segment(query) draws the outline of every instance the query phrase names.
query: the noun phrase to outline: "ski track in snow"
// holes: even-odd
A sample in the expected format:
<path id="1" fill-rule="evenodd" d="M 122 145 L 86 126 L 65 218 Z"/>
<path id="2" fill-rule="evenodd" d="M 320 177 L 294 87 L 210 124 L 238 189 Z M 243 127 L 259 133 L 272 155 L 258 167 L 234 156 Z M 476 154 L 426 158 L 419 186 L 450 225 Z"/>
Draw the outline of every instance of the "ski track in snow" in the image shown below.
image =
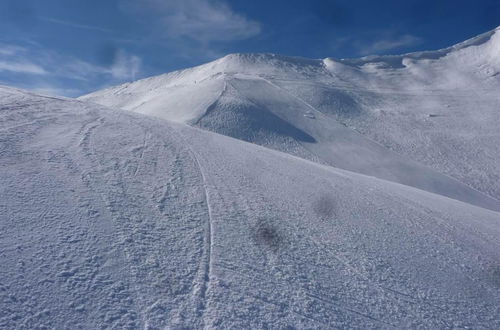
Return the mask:
<path id="1" fill-rule="evenodd" d="M 312 162 L 238 140 L 182 125 L 73 100 L 42 97 L 0 86 L 0 259 L 4 266 L 0 271 L 0 328 L 101 328 L 120 329 L 207 328 L 252 329 L 263 328 L 292 329 L 357 328 L 361 329 L 414 328 L 500 328 L 500 214 L 428 192 Z M 280 84 L 274 88 L 264 87 L 253 81 L 232 85 L 237 79 L 211 84 L 213 95 L 194 112 L 206 113 L 211 104 L 222 104 L 234 96 L 244 105 L 259 106 L 251 100 L 260 92 L 269 111 L 262 118 L 275 120 L 283 109 L 281 101 L 297 111 L 308 107 L 324 111 Z M 291 128 L 284 123 L 283 132 L 294 134 L 315 122 L 304 121 Z M 215 108 L 208 116 L 217 115 Z"/>
<path id="2" fill-rule="evenodd" d="M 101 126 L 104 122 L 104 118 L 97 116 L 87 122 L 85 122 L 78 134 L 82 136 L 79 146 L 84 156 L 91 159 L 91 166 L 94 167 L 94 171 L 99 172 L 103 170 L 100 166 L 99 161 L 93 153 L 92 150 L 91 140 L 93 132 Z M 134 301 L 136 301 L 134 310 L 138 311 L 141 310 L 140 305 L 144 304 L 144 301 L 141 301 L 140 291 L 135 284 L 137 282 L 130 278 L 124 279 L 124 281 L 130 283 L 133 291 Z M 118 258 L 126 261 L 121 266 L 128 270 L 129 274 L 133 272 L 131 268 L 132 262 L 130 255 L 125 248 L 125 253 Z M 101 197 L 102 204 L 109 205 L 104 194 L 98 191 L 94 191 Z M 110 223 L 112 224 L 117 221 L 113 218 L 113 211 L 110 212 L 108 205 L 107 208 L 110 213 Z M 144 315 L 141 315 L 141 320 L 142 324 L 146 324 L 146 320 Z M 112 232 L 119 232 L 115 226 Z M 89 177 L 91 178 L 93 174 L 89 173 Z M 135 324 L 133 323 L 129 325 L 135 326 Z"/>
<path id="3" fill-rule="evenodd" d="M 344 307 L 335 302 L 330 298 L 317 295 L 310 292 L 299 283 L 294 283 L 292 280 L 287 282 L 288 286 L 283 286 L 283 284 L 259 276 L 257 281 L 270 283 L 274 288 L 278 288 L 282 287 L 287 290 L 291 288 L 296 291 L 301 291 L 304 297 L 307 297 L 316 303 L 321 303 L 329 305 L 343 312 L 352 314 L 375 321 L 377 323 L 383 324 L 394 327 L 398 327 L 397 326 L 356 310 Z M 322 326 L 329 327 L 329 323 L 325 320 L 321 320 L 321 318 L 315 315 L 309 314 L 305 314 L 299 310 L 296 309 L 291 312 L 300 317 Z M 274 301 L 264 297 L 254 296 L 254 298 L 267 304 L 278 306 L 282 304 L 280 301 Z M 236 205 L 240 205 L 239 208 L 244 210 L 248 208 L 253 211 L 256 209 L 241 199 Z M 347 268 L 354 272 L 358 275 L 363 276 L 359 273 L 349 267 L 348 263 L 340 259 L 339 257 L 332 255 L 331 257 L 338 260 Z M 265 198 L 256 189 L 252 189 L 252 193 L 258 195 L 257 200 L 264 202 Z M 216 265 L 225 269 L 225 270 L 234 271 L 231 266 L 221 263 Z M 238 196 L 239 194 L 232 189 L 228 188 L 229 195 L 233 195 Z M 254 274 L 247 278 L 250 280 L 256 280 L 256 275 Z M 243 273 L 237 272 L 238 276 L 245 276 Z M 233 204 L 233 210 L 236 210 L 235 204 Z M 226 185 L 220 184 L 230 188 L 232 186 Z M 313 241 L 313 244 L 317 245 L 317 242 Z M 245 186 L 245 190 L 249 188 Z"/>
<path id="4" fill-rule="evenodd" d="M 388 295 L 388 299 L 392 300 L 394 305 L 397 305 L 403 299 L 409 300 L 410 304 L 418 306 L 423 309 L 430 308 L 435 309 L 440 307 L 420 299 L 414 301 L 410 298 L 411 296 L 400 293 L 396 290 L 379 286 L 373 283 L 369 284 L 374 286 L 376 291 L 379 291 L 378 295 Z M 241 213 L 250 208 L 253 212 L 258 212 L 259 207 L 254 208 L 249 206 L 247 200 L 249 195 L 254 193 L 260 196 L 259 189 L 250 189 L 247 185 L 241 188 L 245 193 L 246 198 L 238 201 L 232 205 L 237 205 L 237 207 L 227 207 L 227 205 L 223 208 L 229 212 L 238 210 L 238 216 L 241 217 Z M 224 192 L 231 196 L 238 196 L 243 195 L 238 191 L 232 191 L 232 185 L 224 182 L 224 177 L 218 177 L 216 181 L 219 182 L 219 186 L 224 187 Z M 298 315 L 301 315 L 307 319 L 316 320 L 320 323 L 327 324 L 334 320 L 324 320 L 322 321 L 315 316 L 314 315 L 301 313 L 300 310 L 296 311 L 292 311 Z M 367 318 L 376 319 L 378 318 L 357 311 L 355 309 L 351 309 L 339 306 L 339 310 L 346 309 L 347 313 L 350 309 L 351 313 L 355 314 L 358 312 L 358 315 Z M 253 294 L 254 298 L 279 307 L 282 303 L 278 302 Z M 347 267 L 348 263 L 344 261 L 340 263 L 343 264 L 355 274 L 361 277 L 361 281 L 368 281 L 366 277 L 361 276 L 359 272 L 355 272 L 353 267 Z M 318 297 L 320 298 L 314 300 L 316 304 L 323 304 L 330 300 L 330 305 L 335 304 L 331 303 L 332 299 Z M 224 266 L 224 262 L 218 262 L 215 268 L 222 267 L 233 271 L 234 267 L 230 266 Z M 301 288 L 300 283 L 290 283 L 290 287 L 293 287 L 295 291 L 302 291 Z M 265 282 L 269 282 L 269 279 L 265 279 L 259 278 L 256 274 L 252 274 L 249 278 L 257 276 L 259 283 Z M 304 291 L 304 297 L 310 297 L 306 299 L 314 299 L 315 294 L 310 294 Z M 283 286 L 277 283 L 273 283 L 271 287 L 275 288 Z M 256 197 L 257 200 L 263 200 L 261 205 L 265 205 L 265 198 Z M 444 323 L 440 325 L 448 328 L 449 324 Z M 389 323 L 388 321 L 379 320 L 382 324 Z M 435 236 L 431 231 L 427 235 Z M 244 275 L 238 271 L 239 277 Z M 222 196 L 216 200 L 224 199 Z M 301 228 L 296 230 L 300 232 Z M 327 247 L 324 251 L 328 251 Z M 232 197 L 233 200 L 236 197 Z"/>
<path id="5" fill-rule="evenodd" d="M 105 258 L 102 262 L 88 264 L 88 270 L 76 267 L 61 271 L 61 276 L 68 284 L 78 277 L 100 283 L 107 277 L 103 290 L 108 291 L 107 286 L 111 286 L 107 294 L 96 289 L 88 294 L 97 294 L 94 298 L 86 297 L 88 293 L 80 293 L 81 299 L 72 298 L 67 305 L 80 311 L 65 320 L 75 324 L 79 323 L 78 315 L 89 312 L 80 299 L 103 301 L 108 294 L 111 300 L 119 299 L 129 306 L 118 307 L 117 302 L 98 306 L 100 310 L 89 321 L 96 321 L 95 326 L 87 322 L 87 327 L 99 327 L 105 324 L 115 327 L 150 327 L 165 326 L 168 319 L 173 320 L 167 311 L 182 305 L 182 300 L 176 299 L 168 301 L 167 297 L 175 292 L 166 295 L 161 299 L 150 299 L 159 296 L 152 293 L 155 281 L 161 281 L 164 276 L 184 277 L 179 283 L 186 286 L 189 279 L 196 280 L 191 275 L 185 274 L 173 263 L 161 270 L 153 271 L 162 265 L 161 255 L 154 255 L 177 247 L 162 249 L 163 242 L 169 235 L 175 237 L 178 230 L 182 236 L 182 229 L 172 229 L 167 236 L 161 228 L 164 224 L 145 221 L 140 217 L 157 219 L 162 221 L 188 214 L 195 222 L 203 218 L 204 196 L 198 193 L 199 186 L 196 172 L 182 172 L 190 169 L 192 162 L 190 154 L 175 151 L 170 158 L 160 162 L 154 158 L 163 157 L 167 145 L 161 140 L 151 141 L 149 134 L 150 127 L 139 128 L 143 137 L 139 145 L 131 149 L 130 154 L 115 158 L 112 151 L 103 153 L 102 137 L 114 124 L 94 111 L 88 114 L 82 113 L 81 125 L 63 129 L 63 139 L 56 143 L 57 149 L 49 147 L 50 164 L 62 164 L 59 175 L 62 179 L 66 170 L 70 176 L 80 175 L 81 181 L 74 179 L 70 181 L 81 186 L 75 192 L 84 202 L 80 209 L 92 219 L 99 220 L 99 224 L 91 222 L 80 230 L 95 232 L 92 236 L 76 240 L 74 244 L 81 241 L 92 243 L 91 237 L 109 238 L 108 243 L 95 243 L 95 248 L 81 251 L 65 248 L 65 255 L 72 255 L 74 261 L 87 255 L 90 259 Z M 144 190 L 141 182 L 146 176 L 155 177 L 154 185 L 145 190 L 151 190 L 149 200 L 144 200 L 142 196 L 134 196 L 137 188 Z M 33 145 L 48 148 L 42 143 L 61 133 L 58 126 L 42 130 L 43 137 Z M 189 315 L 187 319 L 179 320 L 184 326 L 197 327 L 200 317 Z M 174 173 L 165 172 L 171 177 L 162 183 L 162 171 L 155 170 L 158 166 L 163 169 L 169 162 Z M 196 267 L 189 271 L 192 275 L 204 260 L 196 255 L 197 247 L 193 246 L 191 253 L 197 260 Z M 190 289 L 180 289 L 174 296 L 185 296 L 184 301 L 188 300 Z M 63 120 L 57 114 L 43 119 L 45 123 Z M 177 198 L 187 199 L 185 203 L 173 208 L 172 203 Z M 137 198 L 147 203 L 147 214 L 143 212 Z M 79 230 L 66 228 L 60 232 L 69 235 Z M 40 121 L 30 121 L 29 129 L 39 127 Z M 23 317 L 26 326 L 35 324 L 33 319 Z M 22 129 L 25 125 L 13 125 L 6 131 Z M 24 244 L 40 244 L 41 240 L 35 239 Z M 51 210 L 44 210 L 40 216 L 42 220 Z M 172 180 L 188 193 L 178 190 Z M 133 132 L 135 123 L 131 122 L 131 127 Z M 200 201 L 196 202 L 196 195 L 200 196 Z M 16 249 L 4 249 L 3 253 Z M 204 239 L 202 234 L 200 240 L 202 245 Z M 58 318 L 51 315 L 55 323 Z M 189 242 L 183 242 L 187 249 Z M 63 113 L 62 117 L 72 117 Z M 28 108 L 37 105 L 27 104 Z M 36 189 L 45 189 L 42 185 Z M 201 222 L 203 230 L 206 226 Z M 47 267 L 53 267 L 48 262 Z M 49 206 L 55 203 L 48 202 Z"/>
<path id="6" fill-rule="evenodd" d="M 209 297 L 210 283 L 212 276 L 212 246 L 213 242 L 212 213 L 210 202 L 209 185 L 205 172 L 196 154 L 185 141 L 185 139 L 181 132 L 177 131 L 178 136 L 182 139 L 183 143 L 189 150 L 190 154 L 195 162 L 202 179 L 204 192 L 204 202 L 206 205 L 208 214 L 204 238 L 204 247 L 199 269 L 199 273 L 197 276 L 197 284 L 194 288 L 194 293 L 199 301 L 193 304 L 197 309 L 205 328 L 207 327 L 206 320 L 207 310 L 209 313 Z"/>

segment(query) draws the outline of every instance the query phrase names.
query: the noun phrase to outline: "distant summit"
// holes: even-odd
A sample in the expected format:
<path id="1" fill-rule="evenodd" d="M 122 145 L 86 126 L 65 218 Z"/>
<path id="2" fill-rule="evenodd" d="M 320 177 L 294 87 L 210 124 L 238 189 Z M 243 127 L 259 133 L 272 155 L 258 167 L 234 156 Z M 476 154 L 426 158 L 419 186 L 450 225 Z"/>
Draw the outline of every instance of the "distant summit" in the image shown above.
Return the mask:
<path id="1" fill-rule="evenodd" d="M 409 185 L 460 200 L 475 201 L 480 205 L 496 209 L 500 195 L 500 138 L 498 109 L 500 105 L 500 35 L 498 28 L 445 49 L 389 56 L 370 56 L 357 59 L 310 59 L 270 54 L 231 54 L 210 63 L 125 84 L 82 96 L 80 99 L 191 125 L 278 150 L 313 161 Z M 481 193 L 493 198 L 483 205 L 485 200 Z"/>

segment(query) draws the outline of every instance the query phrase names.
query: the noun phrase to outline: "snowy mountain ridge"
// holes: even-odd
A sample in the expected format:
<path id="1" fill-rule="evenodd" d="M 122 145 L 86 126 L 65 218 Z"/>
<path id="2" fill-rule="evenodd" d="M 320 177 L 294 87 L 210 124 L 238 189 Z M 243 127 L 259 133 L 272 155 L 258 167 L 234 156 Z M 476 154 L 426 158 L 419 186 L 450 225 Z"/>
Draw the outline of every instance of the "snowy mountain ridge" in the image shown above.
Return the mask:
<path id="1" fill-rule="evenodd" d="M 497 210 L 500 196 L 500 134 L 497 128 L 500 124 L 500 74 L 500 35 L 498 28 L 467 41 L 442 50 L 401 55 L 339 60 L 330 59 L 314 60 L 269 54 L 232 54 L 215 61 L 197 67 L 145 79 L 100 91 L 81 97 L 84 100 L 192 125 L 278 150 L 321 163 L 413 186 L 422 189 Z"/>
<path id="2" fill-rule="evenodd" d="M 341 59 L 341 61 L 347 64 L 360 65 L 371 62 L 389 62 L 392 60 L 397 59 L 401 60 L 405 58 L 417 60 L 421 59 L 428 60 L 435 60 L 448 55 L 448 54 L 459 51 L 472 46 L 479 46 L 490 41 L 493 38 L 497 38 L 496 33 L 500 30 L 500 26 L 492 30 L 449 47 L 448 47 L 434 51 L 423 51 L 408 53 L 401 55 L 382 55 L 384 56 L 371 55 L 355 59 Z M 494 44 L 498 45 L 498 41 L 493 41 Z M 402 65 L 396 65 L 400 67 Z"/>
<path id="3" fill-rule="evenodd" d="M 403 54 L 404 55 L 367 56 L 357 59 L 352 58 L 344 59 L 327 58 L 323 59 L 311 59 L 300 57 L 285 56 L 271 53 L 235 53 L 229 54 L 217 60 L 192 68 L 180 70 L 153 77 L 142 79 L 135 82 L 125 84 L 120 86 L 112 87 L 90 94 L 83 98 L 91 98 L 110 90 L 114 91 L 134 85 L 145 85 L 157 83 L 162 83 L 164 87 L 168 87 L 168 81 L 193 82 L 211 78 L 215 75 L 237 73 L 243 74 L 247 73 L 252 75 L 265 74 L 271 75 L 275 72 L 287 71 L 305 76 L 311 76 L 327 74 L 323 69 L 331 69 L 336 65 L 354 66 L 358 68 L 365 66 L 375 65 L 379 68 L 402 68 L 410 66 L 412 61 L 416 60 L 427 61 L 438 60 L 443 57 L 450 56 L 458 52 L 471 52 L 470 47 L 486 46 L 486 52 L 478 55 L 480 60 L 486 60 L 497 69 L 500 62 L 497 56 L 500 46 L 500 37 L 497 32 L 500 31 L 500 26 L 493 30 L 447 48 L 434 51 L 425 51 Z M 475 53 L 483 53 L 483 48 Z M 463 63 L 467 65 L 476 63 Z"/>

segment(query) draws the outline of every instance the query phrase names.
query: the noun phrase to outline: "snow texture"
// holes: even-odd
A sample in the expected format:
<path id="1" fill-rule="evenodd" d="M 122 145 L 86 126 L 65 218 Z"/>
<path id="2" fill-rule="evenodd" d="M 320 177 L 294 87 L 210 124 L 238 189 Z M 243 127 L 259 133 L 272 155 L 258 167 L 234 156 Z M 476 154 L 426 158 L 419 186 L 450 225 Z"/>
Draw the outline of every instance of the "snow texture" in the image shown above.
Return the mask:
<path id="1" fill-rule="evenodd" d="M 87 329 L 104 328 L 279 328 L 359 328 L 363 329 L 416 328 L 500 328 L 500 217 L 499 213 L 417 189 L 320 164 L 224 136 L 183 125 L 74 100 L 43 97 L 4 87 L 0 89 L 0 193 L 0 328 L 11 329 L 30 328 Z"/>
<path id="2" fill-rule="evenodd" d="M 43 96 L 0 85 L 0 329 L 326 329 L 414 329 L 500 329 L 500 80 L 500 34 L 497 29 L 452 47 L 434 52 L 340 60 L 313 60 L 266 54 L 234 54 L 201 66 L 98 91 L 77 100 Z"/>

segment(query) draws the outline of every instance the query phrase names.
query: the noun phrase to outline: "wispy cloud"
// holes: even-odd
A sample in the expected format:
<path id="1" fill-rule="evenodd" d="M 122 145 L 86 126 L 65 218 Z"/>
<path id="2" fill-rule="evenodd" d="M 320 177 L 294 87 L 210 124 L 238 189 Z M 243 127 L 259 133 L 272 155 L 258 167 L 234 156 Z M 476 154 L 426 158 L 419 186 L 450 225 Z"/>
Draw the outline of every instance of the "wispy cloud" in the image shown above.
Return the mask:
<path id="1" fill-rule="evenodd" d="M 122 49 L 118 49 L 107 65 L 98 65 L 70 56 L 66 56 L 33 44 L 23 45 L 0 44 L 0 80 L 9 85 L 9 81 L 18 82 L 13 84 L 22 88 L 27 88 L 47 94 L 74 96 L 80 94 L 85 90 L 84 86 L 89 86 L 93 89 L 105 82 L 113 84 L 136 79 L 142 68 L 142 62 L 139 57 L 129 53 Z M 75 86 L 82 86 L 80 92 Z"/>
<path id="2" fill-rule="evenodd" d="M 42 67 L 33 63 L 27 62 L 20 62 L 15 60 L 11 61 L 4 61 L 0 60 L 0 72 L 3 71 L 9 71 L 15 73 L 37 74 L 38 75 L 43 74 L 47 74 L 47 71 Z"/>
<path id="3" fill-rule="evenodd" d="M 8 56 L 17 54 L 25 50 L 25 48 L 23 47 L 12 45 L 10 45 L 0 44 L 0 55 Z"/>
<path id="4" fill-rule="evenodd" d="M 71 57 L 67 57 L 58 65 L 47 59 L 46 66 L 51 66 L 54 68 L 53 74 L 76 80 L 89 80 L 98 75 L 105 75 L 116 81 L 120 81 L 135 80 L 140 73 L 142 68 L 142 61 L 140 57 L 130 54 L 120 48 L 108 66 L 97 65 Z"/>
<path id="5" fill-rule="evenodd" d="M 112 31 L 108 29 L 96 26 L 81 24 L 64 20 L 49 17 L 45 17 L 41 16 L 42 17 L 37 17 L 39 20 L 55 24 L 62 25 L 70 27 L 79 29 L 90 30 L 108 33 L 112 33 Z"/>
<path id="6" fill-rule="evenodd" d="M 261 27 L 260 23 L 234 11 L 225 1 L 219 0 L 144 0 L 137 1 L 125 0 L 124 6 L 131 12 L 145 14 L 161 26 L 160 30 L 164 37 L 171 38 L 187 38 L 204 43 L 209 43 L 215 41 L 226 41 L 243 40 L 258 35 L 261 31 Z"/>
<path id="7" fill-rule="evenodd" d="M 40 75 L 46 74 L 47 72 L 43 67 L 31 61 L 24 56 L 27 52 L 27 48 L 15 45 L 6 44 L 0 43 L 0 72 L 7 71 L 13 73 L 33 74 Z"/>
<path id="8" fill-rule="evenodd" d="M 360 55 L 376 54 L 382 52 L 399 49 L 402 48 L 415 46 L 421 43 L 422 39 L 413 35 L 405 34 L 405 35 L 394 37 L 389 37 L 376 40 L 366 44 L 359 44 L 358 46 Z"/>
<path id="9" fill-rule="evenodd" d="M 373 30 L 355 35 L 340 36 L 330 41 L 330 47 L 332 51 L 346 50 L 350 53 L 354 53 L 360 56 L 373 55 L 383 55 L 395 51 L 393 52 L 405 51 L 405 48 L 416 46 L 424 42 L 423 38 L 409 34 L 398 35 L 397 32 L 389 30 Z"/>
<path id="10" fill-rule="evenodd" d="M 116 55 L 112 65 L 109 69 L 109 71 L 114 78 L 124 80 L 135 80 L 137 75 L 140 71 L 142 64 L 142 60 L 137 56 L 127 54 L 124 50 L 119 50 Z"/>

